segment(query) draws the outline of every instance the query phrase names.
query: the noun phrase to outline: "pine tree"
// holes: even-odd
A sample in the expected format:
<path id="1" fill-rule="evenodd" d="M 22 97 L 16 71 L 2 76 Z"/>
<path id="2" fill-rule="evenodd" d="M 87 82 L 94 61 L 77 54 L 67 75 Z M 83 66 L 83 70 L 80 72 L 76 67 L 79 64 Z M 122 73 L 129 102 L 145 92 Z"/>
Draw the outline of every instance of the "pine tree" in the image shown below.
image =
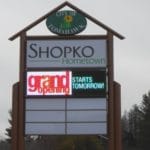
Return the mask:
<path id="1" fill-rule="evenodd" d="M 142 118 L 141 116 L 141 112 L 138 105 L 135 104 L 135 106 L 134 104 L 128 115 L 129 117 L 129 135 L 130 141 L 129 139 L 130 145 L 135 146 L 137 146 L 139 142 L 137 141 L 139 141 L 140 123 Z"/>
<path id="2" fill-rule="evenodd" d="M 142 119 L 140 125 L 140 139 L 141 145 L 143 150 L 147 150 L 150 146 L 150 93 L 149 91 L 147 95 L 146 93 L 143 97 L 143 100 L 141 105 Z"/>
<path id="3" fill-rule="evenodd" d="M 126 110 L 123 115 L 121 120 L 122 132 L 122 137 L 123 143 L 124 145 L 128 145 L 128 140 L 129 126 L 128 113 Z"/>
<path id="4" fill-rule="evenodd" d="M 139 145 L 140 131 L 140 123 L 142 119 L 141 112 L 139 106 L 135 104 L 130 110 L 129 112 L 125 112 L 122 118 L 122 127 L 123 135 L 122 133 L 123 139 L 122 137 L 124 145 L 127 146 L 132 147 L 130 146 L 134 147 Z"/>
<path id="5" fill-rule="evenodd" d="M 10 119 L 8 119 L 8 121 L 10 125 L 11 126 L 5 129 L 6 133 L 5 134 L 7 135 L 7 139 L 6 139 L 8 143 L 11 143 L 12 135 L 12 111 L 11 110 L 9 111 Z"/>

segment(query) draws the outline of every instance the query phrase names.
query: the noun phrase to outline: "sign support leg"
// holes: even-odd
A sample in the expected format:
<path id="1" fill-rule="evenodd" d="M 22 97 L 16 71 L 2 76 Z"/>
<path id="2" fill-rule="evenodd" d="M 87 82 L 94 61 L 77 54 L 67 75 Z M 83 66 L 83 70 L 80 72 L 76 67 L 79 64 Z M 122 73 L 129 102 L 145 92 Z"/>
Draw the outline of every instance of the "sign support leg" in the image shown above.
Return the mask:
<path id="1" fill-rule="evenodd" d="M 20 71 L 19 78 L 20 82 L 19 87 L 19 124 L 18 131 L 19 141 L 19 145 L 18 143 L 19 150 L 24 150 L 25 148 L 24 130 L 24 120 L 25 122 L 24 118 L 25 120 L 24 113 L 24 76 L 25 60 L 24 61 L 25 57 L 24 58 L 25 51 L 24 53 L 25 49 L 26 39 L 26 34 L 24 32 L 21 34 L 20 41 L 20 50 L 21 48 L 20 53 Z"/>
<path id="2" fill-rule="evenodd" d="M 122 150 L 122 140 L 121 136 L 122 138 L 121 131 L 121 87 L 119 83 L 115 82 L 114 83 L 114 128 L 115 126 L 114 130 L 115 142 L 114 140 L 115 146 L 115 150 Z"/>
<path id="3" fill-rule="evenodd" d="M 18 108 L 19 96 L 19 83 L 20 82 L 16 83 L 13 85 L 13 89 L 12 102 L 12 138 L 11 149 L 14 150 L 19 150 L 18 147 L 18 119 L 19 121 L 18 116 L 19 112 L 18 114 L 19 106 Z"/>
<path id="4" fill-rule="evenodd" d="M 113 116 L 114 112 L 113 108 L 114 96 L 113 84 L 114 78 L 114 73 L 113 69 L 114 71 L 113 58 L 113 34 L 109 32 L 107 34 L 108 38 L 107 45 L 108 47 L 107 48 L 108 52 L 107 50 L 108 57 L 107 55 L 108 61 L 108 92 L 109 90 L 108 95 L 108 123 L 109 121 L 108 128 L 108 138 L 109 136 L 108 145 L 108 150 L 115 150 L 114 147 L 114 123 Z"/>

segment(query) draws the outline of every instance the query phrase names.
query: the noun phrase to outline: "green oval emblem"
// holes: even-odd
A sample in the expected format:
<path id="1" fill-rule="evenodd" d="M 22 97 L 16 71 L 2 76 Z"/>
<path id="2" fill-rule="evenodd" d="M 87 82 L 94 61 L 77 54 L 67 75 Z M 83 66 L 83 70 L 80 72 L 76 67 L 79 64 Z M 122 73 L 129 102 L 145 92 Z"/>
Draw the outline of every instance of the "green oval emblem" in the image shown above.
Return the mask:
<path id="1" fill-rule="evenodd" d="M 75 11 L 66 10 L 64 11 L 59 11 L 49 16 L 46 21 L 46 24 L 49 30 L 54 33 L 60 35 L 72 35 L 77 34 L 81 32 L 86 28 L 87 22 L 85 17 L 79 13 Z"/>

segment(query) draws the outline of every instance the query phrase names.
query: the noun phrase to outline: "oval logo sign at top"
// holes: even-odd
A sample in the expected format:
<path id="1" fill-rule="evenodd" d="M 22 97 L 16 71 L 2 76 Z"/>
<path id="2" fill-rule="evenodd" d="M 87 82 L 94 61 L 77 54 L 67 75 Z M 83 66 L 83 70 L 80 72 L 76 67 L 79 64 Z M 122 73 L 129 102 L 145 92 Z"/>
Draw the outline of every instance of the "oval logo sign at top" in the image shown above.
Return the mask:
<path id="1" fill-rule="evenodd" d="M 86 28 L 87 22 L 85 17 L 79 13 L 75 11 L 65 10 L 61 11 L 59 11 L 54 13 L 47 18 L 46 23 L 47 26 L 49 30 L 53 33 L 60 35 L 72 35 L 77 34 L 81 32 Z"/>

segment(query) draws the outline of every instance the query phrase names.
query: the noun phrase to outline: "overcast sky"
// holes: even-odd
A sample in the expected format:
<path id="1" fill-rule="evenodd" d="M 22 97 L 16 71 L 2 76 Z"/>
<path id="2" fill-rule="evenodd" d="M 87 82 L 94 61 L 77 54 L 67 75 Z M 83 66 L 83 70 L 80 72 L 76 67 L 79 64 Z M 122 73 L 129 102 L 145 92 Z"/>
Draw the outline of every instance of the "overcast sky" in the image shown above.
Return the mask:
<path id="1" fill-rule="evenodd" d="M 67 0 L 70 2 L 105 24 L 109 26 L 126 37 L 126 39 L 122 41 L 116 38 L 115 37 L 114 44 L 115 75 L 115 80 L 121 84 L 122 88 L 122 111 L 130 109 L 133 104 L 140 104 L 142 99 L 142 95 L 150 90 L 150 37 L 149 39 L 150 31 L 150 0 Z M 12 0 L 14 1 L 6 0 L 0 0 L 1 4 L 0 5 L 0 48 L 0 71 L 1 69 L 0 86 L 0 136 L 4 137 L 5 128 L 9 126 L 8 121 L 9 116 L 8 112 L 11 108 L 12 94 L 12 85 L 18 81 L 19 67 L 19 40 L 9 41 L 8 38 L 31 23 L 65 1 L 63 0 Z M 97 27 L 91 28 L 91 25 L 87 26 L 88 30 L 85 32 L 97 33 Z M 39 31 L 45 33 L 44 28 L 38 30 L 34 30 L 35 33 Z"/>

